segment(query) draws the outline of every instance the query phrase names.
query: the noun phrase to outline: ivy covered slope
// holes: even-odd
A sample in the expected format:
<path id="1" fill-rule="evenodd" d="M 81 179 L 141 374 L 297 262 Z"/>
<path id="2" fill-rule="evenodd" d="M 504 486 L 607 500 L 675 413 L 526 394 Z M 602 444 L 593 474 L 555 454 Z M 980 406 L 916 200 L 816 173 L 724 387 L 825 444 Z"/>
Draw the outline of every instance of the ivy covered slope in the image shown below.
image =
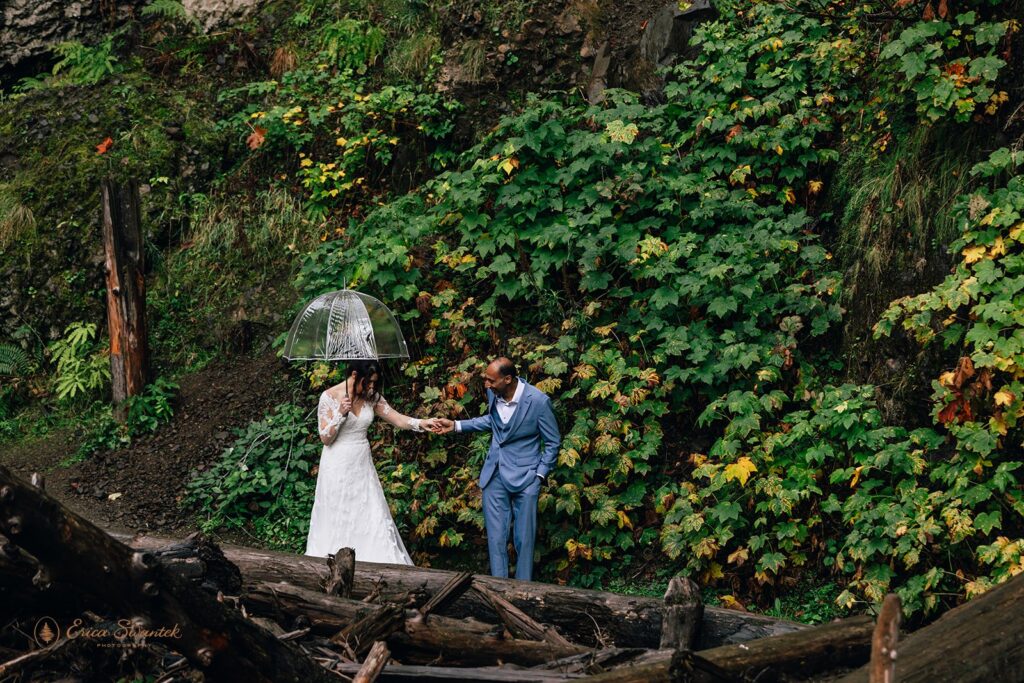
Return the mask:
<path id="1" fill-rule="evenodd" d="M 457 169 L 380 208 L 308 257 L 298 280 L 307 296 L 346 285 L 372 291 L 402 309 L 420 358 L 405 371 L 424 412 L 471 416 L 482 408 L 482 393 L 471 381 L 484 358 L 501 350 L 521 360 L 525 376 L 554 399 L 566 433 L 557 469 L 540 499 L 544 574 L 591 585 L 630 563 L 673 564 L 707 582 L 755 595 L 809 576 L 841 582 L 844 605 L 898 591 L 909 611 L 928 611 L 968 596 L 1020 570 L 1019 412 L 1024 398 L 1015 361 L 1022 319 L 1012 282 L 1020 209 L 1013 153 L 999 151 L 970 183 L 978 190 L 954 209 L 963 233 L 964 265 L 933 293 L 897 303 L 878 328 L 882 334 L 899 321 L 926 342 L 940 325 L 956 371 L 936 379 L 934 425 L 884 425 L 876 403 L 882 388 L 846 383 L 833 353 L 842 276 L 820 236 L 831 220 L 824 198 L 841 152 L 856 149 L 883 160 L 896 134 L 920 126 L 987 127 L 1007 121 L 1007 60 L 1018 30 L 1007 7 L 991 2 L 941 3 L 788 3 L 721 2 L 721 19 L 698 30 L 701 55 L 668 73 L 664 103 L 648 107 L 628 92 L 614 92 L 598 107 L 574 99 L 532 100 L 459 161 Z M 406 441 L 380 450 L 382 476 L 401 523 L 419 551 L 460 546 L 483 527 L 474 480 L 486 447 L 478 441 Z M 323 169 L 310 186 L 309 202 L 342 202 L 319 193 L 345 152 L 317 150 L 306 167 Z"/>

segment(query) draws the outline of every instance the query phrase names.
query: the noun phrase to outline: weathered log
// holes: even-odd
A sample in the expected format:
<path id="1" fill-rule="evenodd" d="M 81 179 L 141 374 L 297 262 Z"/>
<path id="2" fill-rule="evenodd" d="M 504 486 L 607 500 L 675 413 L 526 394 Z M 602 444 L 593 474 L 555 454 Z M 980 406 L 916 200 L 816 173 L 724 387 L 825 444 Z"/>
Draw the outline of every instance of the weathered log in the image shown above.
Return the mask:
<path id="1" fill-rule="evenodd" d="M 896 680 L 900 683 L 921 683 L 937 681 L 955 681 L 959 683 L 990 683 L 996 681 L 1024 681 L 1024 598 L 1024 573 L 974 599 L 949 611 L 932 624 L 914 632 L 902 640 L 896 662 Z M 844 683 L 866 683 L 869 679 L 870 666 L 866 666 L 840 679 Z"/>
<path id="2" fill-rule="evenodd" d="M 696 643 L 703 616 L 704 607 L 699 588 L 693 581 L 685 577 L 678 576 L 671 579 L 664 597 L 665 605 L 664 609 L 660 643 L 660 649 L 691 650 Z"/>
<path id="3" fill-rule="evenodd" d="M 468 572 L 460 572 L 455 575 L 418 610 L 425 619 L 432 613 L 442 611 L 461 596 L 472 586 L 473 576 Z"/>
<path id="4" fill-rule="evenodd" d="M 537 623 L 521 610 L 489 588 L 483 585 L 475 585 L 474 589 L 484 597 L 489 602 L 509 631 L 515 637 L 548 642 L 559 646 L 572 647 L 572 643 L 562 636 L 553 628 L 547 625 Z"/>
<path id="5" fill-rule="evenodd" d="M 330 575 L 325 587 L 326 593 L 350 599 L 354 580 L 355 564 L 355 551 L 351 548 L 340 548 L 337 553 L 326 558 Z"/>
<path id="6" fill-rule="evenodd" d="M 340 645 L 354 654 L 356 658 L 362 658 L 370 649 L 374 642 L 386 639 L 397 631 L 401 630 L 405 622 L 405 609 L 396 605 L 383 605 L 371 610 L 360 619 L 344 627 L 330 638 L 330 642 Z"/>
<path id="7" fill-rule="evenodd" d="M 353 678 L 352 683 L 373 683 L 377 680 L 389 657 L 389 651 L 385 643 L 381 641 L 376 641 L 359 670 Z"/>
<path id="8" fill-rule="evenodd" d="M 818 626 L 805 630 L 738 644 L 727 645 L 699 651 L 698 655 L 732 676 L 756 678 L 759 682 L 775 680 L 782 674 L 796 674 L 807 676 L 841 666 L 859 666 L 868 660 L 873 623 L 868 616 L 858 616 Z M 596 681 L 644 681 L 668 683 L 671 679 L 672 651 L 661 651 L 631 666 L 624 666 L 592 679 Z"/>
<path id="9" fill-rule="evenodd" d="M 592 646 L 599 642 L 598 633 L 610 644 L 626 647 L 657 648 L 660 642 L 663 605 L 662 600 L 540 583 L 474 575 L 474 583 L 486 586 L 501 595 L 536 621 L 552 625 L 573 642 Z M 324 559 L 222 544 L 226 557 L 239 567 L 247 582 L 287 582 L 313 590 L 320 590 L 328 571 Z M 353 597 L 359 599 L 373 592 L 378 581 L 383 581 L 380 598 L 382 602 L 398 602 L 411 591 L 424 588 L 433 595 L 453 577 L 454 572 L 427 568 L 361 562 L 357 560 Z M 706 606 L 697 647 L 706 648 L 731 643 L 738 643 L 805 629 L 805 625 L 727 609 Z M 444 615 L 459 618 L 470 616 L 486 621 L 495 621 L 489 604 L 472 590 L 444 610 Z M 168 544 L 167 538 L 149 536 L 137 537 L 122 535 L 126 543 L 138 548 L 157 547 Z"/>
<path id="10" fill-rule="evenodd" d="M 283 681 L 333 681 L 328 673 L 292 645 L 283 643 L 233 610 L 155 561 L 151 554 L 132 550 L 43 492 L 14 476 L 6 467 L 0 466 L 0 530 L 14 543 L 31 554 L 55 579 L 73 585 L 101 605 L 132 616 L 134 625 L 152 631 L 147 637 L 163 642 L 218 680 Z"/>
<path id="11" fill-rule="evenodd" d="M 383 670 L 377 680 L 381 683 L 446 683 L 450 681 L 464 681 L 470 683 L 559 683 L 565 681 L 582 679 L 579 674 L 562 674 L 548 671 L 507 667 L 488 667 L 462 668 L 438 666 L 404 665 L 388 664 Z M 343 663 L 335 666 L 334 670 L 341 674 L 354 675 L 360 668 L 359 664 Z"/>
<path id="12" fill-rule="evenodd" d="M 684 650 L 660 650 L 651 654 L 653 659 L 650 663 L 618 667 L 606 672 L 588 677 L 585 681 L 601 683 L 731 683 L 746 683 L 748 679 L 723 668 L 703 654 Z"/>
<path id="13" fill-rule="evenodd" d="M 873 635 L 870 660 L 870 683 L 895 683 L 895 665 L 897 657 L 897 645 L 901 615 L 901 603 L 898 596 L 890 593 L 885 598 L 882 605 Z"/>
<path id="14" fill-rule="evenodd" d="M 638 657 L 650 653 L 651 650 L 640 648 L 605 648 L 597 650 L 592 650 L 582 654 L 559 659 L 537 667 L 545 669 L 565 673 L 594 674 L 603 673 L 606 669 L 627 664 L 635 661 Z"/>
<path id="15" fill-rule="evenodd" d="M 578 646 L 558 646 L 543 642 L 498 638 L 495 627 L 473 619 L 456 619 L 435 615 L 426 620 L 415 610 L 408 610 L 403 630 L 394 632 L 387 640 L 393 655 L 404 662 L 425 663 L 439 659 L 446 662 L 468 666 L 486 666 L 501 662 L 532 666 L 587 652 L 585 648 Z M 244 605 L 250 613 L 270 616 L 281 622 L 304 615 L 315 633 L 332 634 L 352 623 L 378 611 L 383 607 L 328 595 L 285 583 L 260 583 L 250 587 L 243 596 Z"/>

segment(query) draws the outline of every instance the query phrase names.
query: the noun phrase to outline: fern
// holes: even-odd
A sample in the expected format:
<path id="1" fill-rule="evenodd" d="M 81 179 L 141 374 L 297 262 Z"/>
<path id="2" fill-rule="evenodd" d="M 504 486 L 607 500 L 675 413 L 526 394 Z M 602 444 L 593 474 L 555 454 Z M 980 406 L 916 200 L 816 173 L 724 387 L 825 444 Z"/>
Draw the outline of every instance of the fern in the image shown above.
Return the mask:
<path id="1" fill-rule="evenodd" d="M 53 67 L 52 72 L 55 77 L 63 71 L 67 80 L 77 85 L 94 85 L 107 76 L 116 73 L 120 70 L 117 57 L 114 53 L 114 39 L 120 32 L 106 36 L 104 40 L 94 46 L 87 46 L 77 41 L 62 42 L 53 49 L 62 58 Z"/>
<path id="2" fill-rule="evenodd" d="M 0 376 L 9 377 L 19 377 L 27 375 L 31 370 L 32 365 L 30 357 L 21 347 L 14 344 L 6 343 L 0 343 Z"/>
<path id="3" fill-rule="evenodd" d="M 198 28 L 199 24 L 198 20 L 194 16 L 193 17 L 179 0 L 153 0 L 149 4 L 142 8 L 141 13 L 144 16 L 158 19 L 162 19 Z"/>

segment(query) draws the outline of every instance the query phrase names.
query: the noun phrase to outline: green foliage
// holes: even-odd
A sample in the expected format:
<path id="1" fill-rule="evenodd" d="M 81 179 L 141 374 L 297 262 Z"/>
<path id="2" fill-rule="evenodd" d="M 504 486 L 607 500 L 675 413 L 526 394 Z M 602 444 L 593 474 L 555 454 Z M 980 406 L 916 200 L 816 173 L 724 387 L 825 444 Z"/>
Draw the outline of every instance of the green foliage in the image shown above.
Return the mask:
<path id="1" fill-rule="evenodd" d="M 165 20 L 195 29 L 199 29 L 199 24 L 197 19 L 189 13 L 180 0 L 150 0 L 152 1 L 141 9 L 140 14 L 144 17 L 160 19 Z"/>
<path id="2" fill-rule="evenodd" d="M 344 18 L 324 26 L 320 31 L 319 39 L 321 51 L 329 61 L 344 69 L 349 69 L 360 74 L 365 73 L 368 67 L 372 65 L 382 53 L 385 42 L 385 35 L 384 31 L 364 20 Z"/>
<path id="3" fill-rule="evenodd" d="M 999 56 L 999 47 L 1010 26 L 1010 22 L 980 22 L 977 11 L 963 11 L 947 20 L 924 20 L 909 26 L 883 48 L 880 56 L 883 62 L 887 60 L 898 70 L 891 78 L 901 92 L 912 94 L 921 117 L 934 122 L 951 114 L 956 121 L 965 122 L 980 108 L 988 108 L 990 114 L 1009 98 L 1005 92 L 996 92 L 995 83 L 1006 62 Z M 985 4 L 967 2 L 967 6 Z"/>
<path id="4" fill-rule="evenodd" d="M 58 401 L 67 401 L 83 398 L 104 388 L 111 377 L 109 365 L 108 349 L 97 337 L 97 326 L 93 323 L 75 322 L 67 326 L 64 337 L 51 343 L 48 348 L 52 361 L 56 366 L 54 386 Z"/>
<path id="5" fill-rule="evenodd" d="M 155 431 L 160 425 L 169 421 L 173 416 L 173 409 L 171 402 L 179 387 L 176 383 L 162 377 L 146 386 L 141 394 L 127 398 L 127 423 L 129 434 L 133 436 Z"/>
<path id="6" fill-rule="evenodd" d="M 308 519 L 315 487 L 315 472 L 310 472 L 320 452 L 320 442 L 312 437 L 307 411 L 293 404 L 282 404 L 261 421 L 250 424 L 247 428 L 235 430 L 236 440 L 210 469 L 198 473 L 186 486 L 187 494 L 183 503 L 198 510 L 203 517 L 201 525 L 205 531 L 225 527 L 250 530 L 262 541 L 274 547 L 297 551 L 302 547 L 308 528 Z"/>
<path id="7" fill-rule="evenodd" d="M 87 46 L 77 41 L 67 41 L 59 44 L 53 49 L 61 59 L 53 66 L 52 75 L 75 85 L 95 85 L 105 77 L 115 74 L 120 70 L 114 44 L 117 34 L 109 34 L 94 46 Z"/>
<path id="8" fill-rule="evenodd" d="M 17 378 L 27 375 L 32 369 L 32 363 L 31 358 L 27 352 L 18 345 L 2 342 L 0 342 L 0 377 Z"/>

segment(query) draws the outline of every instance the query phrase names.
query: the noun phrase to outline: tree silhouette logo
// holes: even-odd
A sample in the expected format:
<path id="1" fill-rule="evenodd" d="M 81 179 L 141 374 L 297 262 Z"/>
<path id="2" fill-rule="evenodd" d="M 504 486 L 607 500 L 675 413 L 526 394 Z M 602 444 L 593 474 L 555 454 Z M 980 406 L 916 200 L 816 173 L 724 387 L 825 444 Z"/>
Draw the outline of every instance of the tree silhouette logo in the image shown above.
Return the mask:
<path id="1" fill-rule="evenodd" d="M 50 617 L 43 617 L 37 621 L 34 631 L 34 639 L 39 647 L 46 647 L 60 639 L 60 628 L 56 621 Z"/>

